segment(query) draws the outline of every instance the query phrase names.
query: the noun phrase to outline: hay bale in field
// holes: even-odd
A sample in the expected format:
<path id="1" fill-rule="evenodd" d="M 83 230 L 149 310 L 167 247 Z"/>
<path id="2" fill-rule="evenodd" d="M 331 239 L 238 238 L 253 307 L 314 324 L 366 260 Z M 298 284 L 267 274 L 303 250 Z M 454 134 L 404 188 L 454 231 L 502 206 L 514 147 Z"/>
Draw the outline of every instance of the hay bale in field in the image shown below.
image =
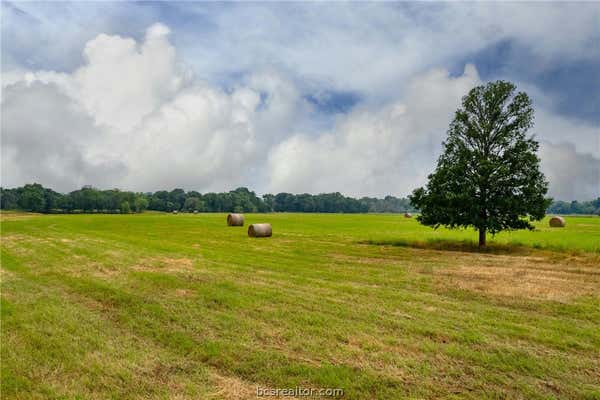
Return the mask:
<path id="1" fill-rule="evenodd" d="M 194 214 L 198 214 L 198 210 L 194 210 L 193 212 Z"/>
<path id="2" fill-rule="evenodd" d="M 564 227 L 566 226 L 566 222 L 565 219 L 559 216 L 553 216 L 549 221 L 550 228 L 551 227 Z"/>
<path id="3" fill-rule="evenodd" d="M 172 213 L 174 214 L 178 214 L 178 211 L 177 210 L 173 210 Z"/>
<path id="4" fill-rule="evenodd" d="M 228 226 L 243 226 L 244 224 L 244 216 L 243 214 L 233 213 L 229 213 L 227 217 L 227 222 Z"/>
<path id="5" fill-rule="evenodd" d="M 412 218 L 412 214 L 407 212 L 407 213 L 404 214 L 404 217 L 407 218 Z"/>
<path id="6" fill-rule="evenodd" d="M 272 235 L 272 229 L 271 224 L 267 223 L 261 223 L 257 224 L 251 224 L 248 229 L 248 236 L 253 237 L 271 237 Z"/>

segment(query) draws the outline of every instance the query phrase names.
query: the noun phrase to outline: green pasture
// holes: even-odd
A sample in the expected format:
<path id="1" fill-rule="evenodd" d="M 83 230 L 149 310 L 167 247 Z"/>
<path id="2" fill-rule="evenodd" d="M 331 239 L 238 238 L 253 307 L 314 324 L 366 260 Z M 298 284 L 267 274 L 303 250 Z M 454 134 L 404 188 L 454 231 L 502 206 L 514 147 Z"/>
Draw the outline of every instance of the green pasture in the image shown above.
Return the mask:
<path id="1" fill-rule="evenodd" d="M 400 215 L 284 214 L 247 214 L 244 228 L 227 227 L 224 214 L 46 215 L 3 213 L 1 229 L 1 398 L 32 399 L 255 398 L 256 388 L 343 388 L 345 399 L 457 398 L 484 399 L 600 399 L 600 217 L 566 217 L 566 228 L 549 228 L 547 221 L 538 222 L 536 231 L 505 232 L 490 238 L 488 251 L 477 251 L 475 230 L 430 229 Z M 246 236 L 248 223 L 271 222 L 274 237 L 253 239 Z"/>

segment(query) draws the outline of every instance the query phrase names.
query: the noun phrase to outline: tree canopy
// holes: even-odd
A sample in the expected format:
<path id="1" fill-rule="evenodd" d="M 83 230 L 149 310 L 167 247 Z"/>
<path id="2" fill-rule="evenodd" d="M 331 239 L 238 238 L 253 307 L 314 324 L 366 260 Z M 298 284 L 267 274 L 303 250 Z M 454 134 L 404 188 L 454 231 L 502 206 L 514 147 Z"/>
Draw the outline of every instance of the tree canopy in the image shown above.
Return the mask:
<path id="1" fill-rule="evenodd" d="M 340 193 L 306 194 L 280 193 L 276 195 L 266 194 L 261 197 L 257 196 L 255 192 L 243 187 L 227 192 L 202 194 L 196 191 L 188 191 L 178 188 L 169 191 L 163 190 L 152 193 L 135 193 L 116 189 L 108 190 L 101 190 L 88 186 L 66 194 L 61 194 L 37 184 L 28 185 L 12 189 L 0 188 L 0 205 L 2 209 L 18 209 L 46 213 L 118 213 L 141 212 L 147 209 L 156 211 L 211 212 L 304 212 L 339 213 L 390 212 L 414 211 L 408 200 L 388 196 L 384 199 L 367 198 L 357 199 L 344 196 Z"/>
<path id="2" fill-rule="evenodd" d="M 509 229 L 534 229 L 530 221 L 542 219 L 551 200 L 545 198 L 548 185 L 539 167 L 540 160 L 537 155 L 539 144 L 533 137 L 527 136 L 527 132 L 533 125 L 534 111 L 529 96 L 523 92 L 515 93 L 516 87 L 511 82 L 497 81 L 474 88 L 465 96 L 450 125 L 447 138 L 443 143 L 443 153 L 439 158 L 435 171 L 429 175 L 426 186 L 416 189 L 410 197 L 412 204 L 419 208 L 421 213 L 418 219 L 423 224 L 436 227 L 442 225 L 450 228 L 473 227 L 479 231 L 479 246 L 486 246 L 486 232 L 494 233 Z"/>

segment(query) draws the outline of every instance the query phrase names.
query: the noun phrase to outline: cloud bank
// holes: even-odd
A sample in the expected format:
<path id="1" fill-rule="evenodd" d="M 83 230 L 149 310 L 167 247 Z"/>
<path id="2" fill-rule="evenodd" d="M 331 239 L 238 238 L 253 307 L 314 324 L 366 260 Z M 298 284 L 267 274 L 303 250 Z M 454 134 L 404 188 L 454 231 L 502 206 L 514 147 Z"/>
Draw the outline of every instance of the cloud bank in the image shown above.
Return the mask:
<path id="1" fill-rule="evenodd" d="M 383 48 L 381 61 L 369 64 L 370 73 L 360 74 L 361 59 L 377 57 L 378 47 L 369 47 L 352 63 L 359 71 L 341 70 L 339 65 L 329 65 L 330 56 L 310 67 L 299 61 L 305 58 L 302 51 L 292 51 L 286 59 L 301 66 L 296 70 L 273 62 L 251 67 L 249 58 L 238 60 L 244 71 L 232 85 L 220 85 L 201 78 L 171 42 L 169 26 L 153 24 L 138 38 L 100 33 L 85 43 L 81 51 L 81 64 L 71 72 L 13 69 L 2 74 L 2 186 L 14 186 L 36 181 L 65 192 L 86 184 L 146 191 L 177 187 L 207 191 L 228 190 L 244 184 L 261 192 L 339 192 L 355 196 L 405 195 L 424 182 L 435 165 L 448 124 L 463 95 L 482 81 L 476 67 L 467 63 L 459 73 L 431 66 L 421 70 L 402 59 L 415 60 L 415 55 L 399 53 L 387 56 Z M 552 103 L 533 87 L 538 103 L 534 133 L 541 142 L 542 166 L 550 181 L 551 195 L 561 199 L 586 199 L 600 195 L 600 150 L 598 126 L 553 113 L 546 105 Z M 331 96 L 337 89 L 356 92 L 362 100 L 342 114 L 324 115 L 316 98 Z M 564 48 L 545 41 L 538 51 L 551 58 Z M 320 49 L 304 50 L 307 55 L 324 54 L 326 47 L 335 54 L 337 48 L 324 42 L 313 43 Z M 333 31 L 318 33 L 333 43 L 350 43 Z M 371 36 L 382 30 L 363 26 Z M 319 82 L 324 82 L 329 91 L 319 92 Z M 529 32 L 534 41 L 540 33 Z M 439 41 L 448 36 L 442 31 Z"/>

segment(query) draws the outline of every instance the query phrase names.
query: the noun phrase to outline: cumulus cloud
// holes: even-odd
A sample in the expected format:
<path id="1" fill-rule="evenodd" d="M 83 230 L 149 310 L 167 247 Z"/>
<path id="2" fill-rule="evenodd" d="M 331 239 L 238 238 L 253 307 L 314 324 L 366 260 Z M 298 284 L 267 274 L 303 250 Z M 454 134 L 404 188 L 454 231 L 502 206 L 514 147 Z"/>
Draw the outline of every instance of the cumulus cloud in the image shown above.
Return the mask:
<path id="1" fill-rule="evenodd" d="M 447 71 L 438 69 L 414 77 L 409 83 L 403 99 L 376 110 L 359 109 L 339 119 L 332 130 L 316 137 L 299 134 L 291 137 L 274 148 L 269 159 L 269 181 L 271 191 L 310 192 L 338 191 L 359 195 L 382 196 L 389 194 L 405 194 L 424 181 L 431 169 L 450 119 L 462 96 L 480 81 L 473 65 L 467 65 L 463 75 L 454 78 L 449 76 Z"/>
<path id="2" fill-rule="evenodd" d="M 311 106 L 303 99 L 293 83 L 275 71 L 265 71 L 250 75 L 245 83 L 228 92 L 207 83 L 199 82 L 179 91 L 176 95 L 147 117 L 129 135 L 127 151 L 124 155 L 132 169 L 126 181 L 127 187 L 138 189 L 169 187 L 175 185 L 207 191 L 227 190 L 239 186 L 264 187 L 264 177 L 265 161 L 272 146 L 285 139 L 291 129 L 310 113 Z"/>
<path id="3" fill-rule="evenodd" d="M 10 187 L 36 181 L 55 188 L 64 189 L 72 189 L 92 182 L 98 185 L 110 186 L 126 173 L 126 165 L 120 160 L 107 153 L 97 156 L 88 150 L 103 137 L 103 130 L 96 126 L 93 120 L 79 105 L 66 95 L 53 83 L 37 82 L 30 83 L 20 82 L 4 88 L 2 102 L 2 184 Z"/>
<path id="4" fill-rule="evenodd" d="M 587 200 L 594 199 L 600 195 L 600 157 L 587 153 L 576 151 L 575 144 L 562 142 L 560 143 L 541 142 L 541 148 L 540 155 L 542 162 L 542 169 L 546 175 L 550 183 L 549 194 L 556 199 L 569 201 L 574 200 Z"/>
<path id="5" fill-rule="evenodd" d="M 312 192 L 339 191 L 356 195 L 381 196 L 388 194 L 405 195 L 426 182 L 427 174 L 432 171 L 448 126 L 461 99 L 472 87 L 482 83 L 473 65 L 467 65 L 462 76 L 452 78 L 446 70 L 438 69 L 414 76 L 407 83 L 403 98 L 382 108 L 356 110 L 339 119 L 333 129 L 318 136 L 302 134 L 295 135 L 273 148 L 269 160 L 269 187 L 271 191 Z M 543 108 L 538 108 L 536 127 L 530 132 L 543 142 L 541 154 L 542 168 L 551 182 L 549 194 L 560 199 L 592 198 L 600 195 L 598 154 L 600 155 L 600 132 L 598 127 L 552 114 Z M 565 137 L 577 143 L 564 143 Z"/>
<path id="6" fill-rule="evenodd" d="M 178 70 L 175 57 L 175 50 L 168 40 L 169 29 L 161 24 L 155 24 L 148 28 L 144 42 L 139 46 L 134 39 L 102 34 L 87 43 L 84 50 L 86 64 L 75 72 L 74 78 L 80 91 L 79 97 L 89 112 L 99 124 L 110 125 L 120 130 L 126 131 L 131 129 L 143 118 L 169 99 L 182 87 L 186 80 L 185 71 Z"/>
<path id="7" fill-rule="evenodd" d="M 240 89 L 228 94 L 217 89 L 206 86 L 197 86 L 179 93 L 173 100 L 165 104 L 155 113 L 146 119 L 139 129 L 134 131 L 129 149 L 129 162 L 134 167 L 127 183 L 128 187 L 140 189 L 151 187 L 171 187 L 175 181 L 178 186 L 202 188 L 206 190 L 223 190 L 235 186 L 245 184 L 248 177 L 244 170 L 252 167 L 252 158 L 257 156 L 258 146 L 254 121 L 260 97 L 257 93 L 248 89 Z"/>
<path id="8" fill-rule="evenodd" d="M 384 86 L 383 80 L 366 90 L 368 78 L 355 71 L 350 74 L 366 81 L 349 88 L 359 88 L 363 101 L 350 110 L 321 121 L 314 104 L 306 100 L 306 81 L 299 80 L 297 73 L 311 72 L 301 67 L 295 72 L 274 63 L 257 67 L 245 73 L 232 85 L 217 85 L 193 75 L 170 40 L 170 29 L 162 24 L 153 24 L 138 41 L 131 37 L 103 34 L 93 37 L 83 46 L 82 64 L 70 72 L 15 69 L 2 74 L 2 185 L 11 186 L 36 181 L 63 191 L 73 190 L 84 184 L 146 191 L 177 187 L 207 191 L 228 190 L 241 185 L 252 187 L 260 192 L 323 192 L 338 191 L 351 195 L 406 195 L 416 186 L 422 185 L 435 164 L 449 122 L 462 96 L 481 81 L 475 65 L 467 65 L 462 74 L 456 76 L 441 68 L 431 68 L 405 76 L 403 71 L 395 74 L 391 65 L 378 70 L 391 79 L 386 89 L 391 95 L 375 98 L 367 94 Z M 552 195 L 561 198 L 588 198 L 598 191 L 598 127 L 555 116 L 540 106 L 535 132 L 544 143 L 542 154 L 543 166 L 551 180 Z M 395 56 L 393 64 L 402 66 L 401 58 Z M 572 173 L 577 183 L 570 182 L 566 177 Z M 332 86 L 346 84 L 341 80 Z"/>
<path id="9" fill-rule="evenodd" d="M 559 116 L 542 107 L 538 107 L 536 111 L 535 125 L 532 130 L 538 139 L 548 142 L 556 143 L 565 142 L 570 142 L 579 153 L 590 153 L 596 157 L 600 157 L 600 126 L 589 123 L 579 120 Z"/>
<path id="10" fill-rule="evenodd" d="M 290 124 L 310 109 L 292 82 L 272 69 L 248 75 L 246 84 L 228 91 L 193 78 L 187 69 L 179 63 L 174 48 L 168 40 L 169 28 L 161 24 L 155 24 L 148 28 L 143 42 L 139 43 L 133 39 L 102 34 L 87 43 L 84 48 L 85 64 L 71 74 L 43 71 L 11 73 L 3 80 L 4 92 L 2 100 L 3 126 L 2 167 L 3 183 L 10 185 L 36 180 L 62 190 L 71 190 L 83 184 L 93 184 L 108 187 L 124 186 L 130 189 L 149 190 L 179 186 L 209 190 L 226 190 L 238 185 L 258 184 L 269 147 L 283 138 Z"/>

